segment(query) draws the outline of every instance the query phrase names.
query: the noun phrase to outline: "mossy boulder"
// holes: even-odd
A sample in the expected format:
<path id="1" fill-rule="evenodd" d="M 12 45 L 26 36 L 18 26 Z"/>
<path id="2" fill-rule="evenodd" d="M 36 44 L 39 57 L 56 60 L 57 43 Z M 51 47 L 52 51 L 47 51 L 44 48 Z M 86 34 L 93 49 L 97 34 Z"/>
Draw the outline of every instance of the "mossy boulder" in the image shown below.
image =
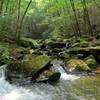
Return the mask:
<path id="1" fill-rule="evenodd" d="M 20 45 L 24 46 L 25 47 L 37 48 L 40 47 L 40 46 L 36 40 L 30 38 L 22 37 L 20 40 Z"/>
<path id="2" fill-rule="evenodd" d="M 38 74 L 39 76 L 39 72 L 40 74 L 42 70 L 48 69 L 50 60 L 50 57 L 46 55 L 27 55 L 29 56 L 25 57 L 23 61 L 20 61 L 13 63 L 8 66 L 8 73 L 12 78 L 12 74 L 15 74 L 16 77 L 16 75 L 20 75 L 20 74 L 24 76 L 22 77 L 34 77 L 32 76 L 37 77 Z"/>
<path id="3" fill-rule="evenodd" d="M 97 47 L 75 47 L 69 50 L 68 52 L 71 54 L 83 54 L 84 56 L 84 58 L 90 56 L 88 55 L 93 55 L 97 61 L 100 61 L 100 56 L 99 58 L 100 54 L 100 46 L 95 46 Z"/>
<path id="4" fill-rule="evenodd" d="M 94 68 L 96 64 L 96 61 L 94 56 L 92 55 L 91 55 L 84 59 L 85 62 L 89 67 Z"/>
<path id="5" fill-rule="evenodd" d="M 91 53 L 92 55 L 93 53 L 93 55 L 98 57 L 100 54 L 100 46 L 95 46 L 97 47 L 91 47 L 89 48 Z"/>
<path id="6" fill-rule="evenodd" d="M 70 48 L 69 53 L 74 54 L 83 54 L 87 56 L 88 55 L 90 55 L 90 49 L 88 47 L 82 48 L 84 47 L 76 47 L 71 49 Z"/>
<path id="7" fill-rule="evenodd" d="M 25 69 L 26 71 L 26 72 L 30 73 L 30 71 L 33 75 L 41 69 L 45 67 L 45 65 L 47 65 L 50 61 L 50 57 L 46 55 L 29 55 L 25 58 L 24 59 L 21 63 L 21 65 L 24 71 Z"/>
<path id="8" fill-rule="evenodd" d="M 49 70 L 46 70 L 44 71 L 39 75 L 38 80 L 45 79 L 46 79 L 52 75 L 53 75 L 53 72 Z"/>
<path id="9" fill-rule="evenodd" d="M 46 71 L 42 73 L 43 75 L 43 76 L 38 78 L 35 82 L 39 83 L 42 82 L 47 83 L 47 82 L 51 84 L 55 83 L 56 82 L 60 79 L 61 73 L 57 72 L 52 72 L 49 70 L 47 71 Z M 41 76 L 41 75 L 40 74 L 40 76 Z M 34 82 L 34 81 L 33 80 L 33 82 Z"/>
<path id="10" fill-rule="evenodd" d="M 80 43 L 80 47 L 88 47 L 89 46 L 89 42 L 85 41 L 83 41 Z"/>
<path id="11" fill-rule="evenodd" d="M 72 47 L 87 47 L 91 44 L 90 43 L 84 40 L 82 41 L 78 41 L 74 43 L 73 43 Z"/>
<path id="12" fill-rule="evenodd" d="M 57 72 L 53 73 L 48 79 L 48 82 L 51 83 L 51 84 L 56 82 L 60 79 L 61 73 Z"/>
<path id="13" fill-rule="evenodd" d="M 82 60 L 78 59 L 72 59 L 68 61 L 66 67 L 67 65 L 67 71 L 72 72 L 70 71 L 76 70 L 85 71 L 89 71 L 90 69 L 86 63 Z"/>

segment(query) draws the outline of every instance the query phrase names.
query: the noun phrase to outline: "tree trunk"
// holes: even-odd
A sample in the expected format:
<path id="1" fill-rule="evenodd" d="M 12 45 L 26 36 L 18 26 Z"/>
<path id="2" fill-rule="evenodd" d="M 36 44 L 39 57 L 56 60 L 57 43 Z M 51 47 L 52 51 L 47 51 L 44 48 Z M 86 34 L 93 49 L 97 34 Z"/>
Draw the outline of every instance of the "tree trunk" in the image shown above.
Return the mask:
<path id="1" fill-rule="evenodd" d="M 4 0 L 0 0 L 0 15 L 2 13 L 3 9 Z"/>
<path id="2" fill-rule="evenodd" d="M 70 0 L 71 5 L 74 15 L 76 23 L 76 30 L 78 34 L 79 37 L 81 37 L 81 33 L 78 20 L 77 17 L 75 6 L 74 1 L 72 0 Z"/>
<path id="3" fill-rule="evenodd" d="M 72 22 L 72 17 L 71 17 L 71 13 L 70 13 L 69 7 L 68 7 L 68 2 L 66 0 L 64 0 L 66 6 L 65 8 L 67 7 L 67 14 L 69 14 L 70 20 L 71 21 L 72 30 L 73 30 L 75 38 L 76 37 L 77 40 L 77 36 L 78 36 L 76 31 L 75 31 L 75 28 Z M 64 15 L 67 16 L 67 15 Z M 66 24 L 67 24 L 67 21 Z M 66 10 L 65 11 L 66 11 Z M 66 12 L 65 12 L 66 13 Z"/>
<path id="4" fill-rule="evenodd" d="M 30 0 L 26 8 L 24 13 L 20 22 L 18 22 L 16 29 L 16 34 L 17 40 L 20 40 L 21 31 L 23 23 L 25 17 L 29 7 L 32 2 L 32 0 Z"/>
<path id="5" fill-rule="evenodd" d="M 93 36 L 93 32 L 92 27 L 89 16 L 86 4 L 86 1 L 85 0 L 81 0 L 83 6 L 84 14 L 85 19 L 89 27 L 88 28 L 90 36 Z"/>

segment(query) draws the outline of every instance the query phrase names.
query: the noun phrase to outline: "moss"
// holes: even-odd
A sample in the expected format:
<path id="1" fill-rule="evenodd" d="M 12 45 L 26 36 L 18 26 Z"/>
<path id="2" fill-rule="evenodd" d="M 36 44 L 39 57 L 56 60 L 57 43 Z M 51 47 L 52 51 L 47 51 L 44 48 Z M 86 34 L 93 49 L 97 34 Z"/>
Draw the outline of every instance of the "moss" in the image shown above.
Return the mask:
<path id="1" fill-rule="evenodd" d="M 30 47 L 29 46 L 32 48 L 38 48 L 40 46 L 37 42 L 36 40 L 30 38 L 26 38 L 24 37 L 22 38 L 21 39 L 20 44 L 26 47 Z"/>
<path id="2" fill-rule="evenodd" d="M 23 69 L 24 70 L 29 73 L 30 72 L 32 72 L 34 74 L 41 69 L 50 61 L 50 57 L 46 55 L 39 55 L 41 56 L 36 55 L 32 55 L 30 56 L 31 55 L 28 56 L 22 61 L 21 66 Z"/>
<path id="3" fill-rule="evenodd" d="M 37 79 L 40 80 L 40 79 L 44 79 L 49 78 L 52 74 L 53 76 L 53 72 L 49 70 L 45 70 L 45 71 L 41 73 Z"/>
<path id="4" fill-rule="evenodd" d="M 92 68 L 96 65 L 96 61 L 94 57 L 95 56 L 90 55 L 90 56 L 84 59 L 84 60 L 88 66 Z"/>
<path id="5" fill-rule="evenodd" d="M 85 71 L 91 70 L 90 69 L 86 63 L 82 60 L 76 59 L 72 59 L 67 62 L 67 66 L 69 70 L 71 69 L 75 69 Z"/>
<path id="6" fill-rule="evenodd" d="M 18 61 L 14 63 L 10 64 L 8 68 L 10 69 L 8 69 L 10 73 L 11 71 L 11 74 L 21 74 L 25 76 L 26 77 L 32 75 L 32 76 L 45 67 L 50 61 L 50 57 L 46 55 L 27 55 L 27 57 L 25 57 L 23 61 Z"/>

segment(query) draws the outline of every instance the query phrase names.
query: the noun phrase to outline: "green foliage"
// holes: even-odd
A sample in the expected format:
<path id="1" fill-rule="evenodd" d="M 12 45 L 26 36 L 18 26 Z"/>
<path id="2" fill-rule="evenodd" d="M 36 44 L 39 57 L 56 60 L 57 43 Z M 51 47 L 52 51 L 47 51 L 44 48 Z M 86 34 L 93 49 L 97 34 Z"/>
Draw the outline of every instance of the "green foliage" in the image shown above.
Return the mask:
<path id="1" fill-rule="evenodd" d="M 0 43 L 0 65 L 5 64 L 7 64 L 11 62 L 11 59 L 8 47 L 8 44 L 6 44 Z"/>
<path id="2" fill-rule="evenodd" d="M 30 6 L 29 7 L 24 19 L 24 24 L 23 22 L 21 31 L 22 35 L 29 35 L 31 34 L 32 37 L 36 37 L 32 35 L 40 36 L 47 37 L 53 33 L 56 29 L 58 33 L 57 34 L 62 34 L 68 37 L 76 34 L 77 36 L 77 27 L 74 14 L 71 5 L 70 0 L 33 0 Z M 0 37 L 7 36 L 11 35 L 9 36 L 15 35 L 16 37 L 16 27 L 20 22 L 21 18 L 22 18 L 26 8 L 30 0 L 21 0 L 20 6 L 19 4 L 19 0 L 5 0 L 2 7 L 2 12 L 0 15 Z M 100 13 L 99 5 L 100 1 L 99 0 L 85 0 L 86 2 L 87 9 L 90 17 L 90 20 L 92 24 L 91 26 L 96 26 L 96 28 L 93 28 L 93 32 L 95 33 L 99 33 L 100 32 L 99 25 L 100 17 L 99 19 Z M 75 4 L 76 16 L 79 23 L 81 34 L 83 34 L 87 35 L 89 32 L 89 26 L 87 21 L 85 26 L 84 16 L 84 12 L 83 7 L 81 0 L 73 0 L 74 6 Z M 43 23 L 47 23 L 55 29 L 51 30 L 50 27 L 48 32 L 48 29 L 40 32 L 38 27 L 37 24 L 41 24 Z M 18 19 L 18 12 L 19 14 L 19 22 Z M 20 7 L 20 8 L 17 7 L 21 6 Z M 19 10 L 20 12 L 17 11 Z M 96 3 L 94 2 L 96 1 Z M 56 31 L 55 34 L 56 35 Z"/>

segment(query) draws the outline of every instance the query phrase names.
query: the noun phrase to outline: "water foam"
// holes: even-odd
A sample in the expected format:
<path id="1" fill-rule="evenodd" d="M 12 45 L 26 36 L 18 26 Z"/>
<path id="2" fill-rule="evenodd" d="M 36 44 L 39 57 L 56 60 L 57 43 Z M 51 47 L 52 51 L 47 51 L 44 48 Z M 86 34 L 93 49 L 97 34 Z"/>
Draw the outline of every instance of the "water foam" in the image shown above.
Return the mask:
<path id="1" fill-rule="evenodd" d="M 22 87 L 18 87 L 10 84 L 4 80 L 0 78 L 0 100 L 51 100 L 49 95 L 47 95 L 41 91 L 40 90 L 34 91 L 36 90 L 31 91 L 30 89 L 26 89 Z"/>
<path id="2" fill-rule="evenodd" d="M 63 67 L 59 64 L 63 63 L 59 61 L 56 61 L 51 68 L 52 71 L 59 72 L 61 73 L 61 75 L 60 79 L 63 80 L 68 80 L 73 81 L 80 78 L 79 76 L 75 75 L 67 74 Z"/>
<path id="3" fill-rule="evenodd" d="M 5 73 L 4 68 L 0 67 L 1 68 L 3 69 L 0 69 L 0 100 L 51 100 L 50 96 L 45 94 L 44 92 L 39 90 L 38 88 L 37 90 L 38 86 L 37 88 L 32 90 L 33 89 L 29 90 L 31 89 L 26 89 L 23 87 L 19 87 L 8 83 L 5 79 Z"/>

